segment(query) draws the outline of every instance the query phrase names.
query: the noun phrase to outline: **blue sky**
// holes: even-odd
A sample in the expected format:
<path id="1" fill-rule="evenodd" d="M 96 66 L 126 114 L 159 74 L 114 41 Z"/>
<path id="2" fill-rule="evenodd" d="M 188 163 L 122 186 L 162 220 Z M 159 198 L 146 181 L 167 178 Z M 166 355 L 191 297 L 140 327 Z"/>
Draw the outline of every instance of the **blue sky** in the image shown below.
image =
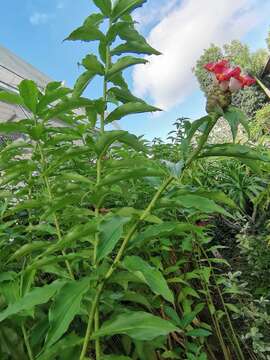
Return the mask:
<path id="1" fill-rule="evenodd" d="M 250 45 L 253 50 L 265 46 L 264 40 L 270 25 L 266 15 L 270 11 L 269 0 L 202 0 L 149 0 L 145 8 L 138 11 L 136 15 L 140 28 L 149 39 L 152 44 L 164 53 L 164 58 L 151 59 L 149 66 L 138 68 L 134 73 L 128 72 L 128 76 L 131 86 L 136 93 L 144 96 L 146 100 L 166 109 L 164 113 L 157 115 L 148 115 L 132 116 L 121 121 L 121 127 L 139 135 L 145 134 L 148 139 L 158 136 L 165 138 L 167 133 L 172 129 L 172 124 L 177 117 L 184 116 L 195 119 L 204 114 L 204 100 L 193 77 L 190 69 L 203 49 L 213 42 L 221 45 L 233 39 L 241 39 Z M 1 20 L 0 44 L 4 46 L 45 73 L 53 79 L 60 80 L 65 80 L 68 86 L 72 86 L 80 71 L 76 65 L 90 49 L 91 45 L 61 41 L 75 28 L 78 27 L 94 8 L 89 0 L 9 0 L 2 3 Z M 89 96 L 98 96 L 97 89 L 95 85 L 87 91 Z"/>

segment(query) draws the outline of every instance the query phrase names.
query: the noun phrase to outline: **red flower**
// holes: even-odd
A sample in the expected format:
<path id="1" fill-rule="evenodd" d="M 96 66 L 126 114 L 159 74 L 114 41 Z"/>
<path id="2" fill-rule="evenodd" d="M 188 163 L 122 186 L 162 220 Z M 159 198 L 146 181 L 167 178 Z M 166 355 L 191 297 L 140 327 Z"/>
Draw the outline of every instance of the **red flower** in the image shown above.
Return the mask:
<path id="1" fill-rule="evenodd" d="M 228 60 L 220 60 L 222 61 L 208 63 L 208 64 L 204 65 L 204 68 L 213 74 L 214 78 L 220 85 L 223 90 L 230 88 L 231 91 L 235 91 L 240 89 L 246 86 L 250 86 L 257 82 L 255 79 L 248 75 L 241 75 L 241 69 L 239 66 L 232 68 Z"/>
<path id="2" fill-rule="evenodd" d="M 256 80 L 252 77 L 248 75 L 238 75 L 240 76 L 235 78 L 242 83 L 242 87 L 249 86 L 250 86 L 256 83 Z"/>

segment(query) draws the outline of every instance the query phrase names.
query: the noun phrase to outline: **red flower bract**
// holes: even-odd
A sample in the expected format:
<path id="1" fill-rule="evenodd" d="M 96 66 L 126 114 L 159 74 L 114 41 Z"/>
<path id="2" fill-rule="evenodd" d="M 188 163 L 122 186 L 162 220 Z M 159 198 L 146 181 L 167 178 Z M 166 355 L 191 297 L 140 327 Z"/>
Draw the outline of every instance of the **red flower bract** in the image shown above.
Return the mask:
<path id="1" fill-rule="evenodd" d="M 223 60 L 216 62 L 211 62 L 203 66 L 205 69 L 214 74 L 216 80 L 220 83 L 221 87 L 225 90 L 232 84 L 231 91 L 234 91 L 244 87 L 253 85 L 257 81 L 249 75 L 241 75 L 241 69 L 239 66 L 235 67 L 231 67 L 228 60 Z M 239 86 L 234 86 L 237 84 Z"/>

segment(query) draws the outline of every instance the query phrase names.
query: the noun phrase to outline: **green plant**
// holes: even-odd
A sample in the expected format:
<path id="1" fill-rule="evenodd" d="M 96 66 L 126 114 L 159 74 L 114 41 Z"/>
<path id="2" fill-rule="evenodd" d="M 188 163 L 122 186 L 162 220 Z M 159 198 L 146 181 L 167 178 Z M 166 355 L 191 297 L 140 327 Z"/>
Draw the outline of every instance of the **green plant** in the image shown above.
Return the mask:
<path id="1" fill-rule="evenodd" d="M 141 139 L 123 130 L 107 130 L 107 125 L 128 115 L 160 110 L 133 96 L 121 72 L 133 65 L 146 63 L 144 58 L 125 55 L 129 53 L 159 55 L 137 31 L 131 16 L 132 11 L 143 4 L 146 0 L 116 0 L 113 5 L 110 0 L 92 0 L 100 11 L 87 17 L 83 25 L 71 33 L 66 40 L 98 42 L 98 54 L 89 54 L 82 60 L 83 72 L 72 90 L 63 87 L 61 83 L 50 83 L 42 93 L 33 81 L 25 80 L 19 85 L 19 94 L 0 92 L 0 100 L 25 106 L 32 114 L 31 118 L 14 123 L 0 123 L 0 132 L 24 134 L 25 140 L 13 142 L 0 151 L 1 189 L 1 207 L 0 320 L 2 328 L 0 334 L 0 354 L 3 359 L 74 359 L 120 360 L 137 359 L 221 359 L 246 359 L 230 316 L 232 306 L 225 302 L 223 279 L 218 267 L 228 265 L 225 260 L 213 256 L 216 247 L 211 245 L 208 229 L 200 226 L 200 219 L 216 214 L 231 218 L 229 210 L 236 205 L 223 192 L 207 191 L 202 187 L 192 188 L 186 181 L 188 171 L 202 158 L 225 156 L 252 162 L 270 160 L 268 152 L 237 144 L 208 145 L 208 137 L 221 115 L 227 119 L 234 135 L 240 122 L 245 124 L 244 116 L 236 108 L 218 107 L 204 117 L 188 125 L 180 143 L 175 141 L 174 156 L 169 160 L 162 158 L 164 151 L 156 153 Z M 101 78 L 103 92 L 100 98 L 91 100 L 81 96 L 96 75 Z M 8 340 L 8 336 L 19 345 L 16 350 Z"/>

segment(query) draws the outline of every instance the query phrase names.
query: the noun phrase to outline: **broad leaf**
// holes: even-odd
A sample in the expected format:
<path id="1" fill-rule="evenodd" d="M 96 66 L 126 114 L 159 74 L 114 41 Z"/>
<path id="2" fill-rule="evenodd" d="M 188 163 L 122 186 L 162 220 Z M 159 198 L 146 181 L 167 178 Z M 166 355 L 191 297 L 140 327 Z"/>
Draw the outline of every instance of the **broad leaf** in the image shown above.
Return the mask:
<path id="1" fill-rule="evenodd" d="M 130 221 L 130 218 L 117 216 L 113 216 L 104 220 L 99 226 L 99 230 L 100 234 L 97 249 L 97 257 L 96 261 L 98 262 L 100 261 L 112 252 L 115 247 L 120 239 L 123 233 L 123 227 L 126 223 Z"/>
<path id="2" fill-rule="evenodd" d="M 50 327 L 46 338 L 45 347 L 48 348 L 52 346 L 55 342 L 59 340 L 64 333 L 68 330 L 70 324 L 74 318 L 80 310 L 81 303 L 83 295 L 88 291 L 90 284 L 89 278 L 84 278 L 83 280 L 70 282 L 64 285 L 59 292 L 56 297 L 53 304 L 50 309 L 49 314 L 49 319 Z"/>
<path id="3" fill-rule="evenodd" d="M 118 334 L 124 334 L 136 340 L 146 341 L 150 341 L 160 336 L 165 336 L 172 332 L 178 331 L 176 327 L 171 323 L 161 318 L 145 312 L 126 312 L 110 320 L 105 322 L 98 331 L 93 334 L 93 339 L 105 336 L 112 336 Z"/>
<path id="4" fill-rule="evenodd" d="M 20 96 L 22 97 L 25 105 L 29 110 L 35 114 L 36 112 L 37 107 L 39 90 L 38 90 L 37 86 L 34 81 L 30 80 L 24 80 L 20 83 L 19 88 Z"/>
<path id="5" fill-rule="evenodd" d="M 112 12 L 112 17 L 113 21 L 115 21 L 124 15 L 129 13 L 136 9 L 137 8 L 142 6 L 147 0 L 116 0 L 113 7 Z"/>
<path id="6" fill-rule="evenodd" d="M 114 64 L 111 66 L 106 75 L 107 79 L 109 79 L 117 73 L 123 71 L 123 70 L 128 68 L 131 66 L 138 64 L 146 64 L 148 61 L 144 59 L 140 58 L 130 57 L 132 56 L 127 56 L 120 59 Z"/>
<path id="7" fill-rule="evenodd" d="M 38 305 L 47 303 L 54 295 L 58 291 L 59 291 L 64 284 L 64 282 L 58 280 L 48 285 L 42 287 L 33 289 L 24 296 L 14 303 L 9 305 L 4 311 L 0 312 L 0 322 L 13 315 L 15 315 L 23 311 L 32 309 Z"/>
<path id="8" fill-rule="evenodd" d="M 133 114 L 161 111 L 162 110 L 144 103 L 138 102 L 133 103 L 132 101 L 131 103 L 127 103 L 117 108 L 112 112 L 111 112 L 105 120 L 107 124 L 117 120 L 119 120 L 125 116 Z"/>
<path id="9" fill-rule="evenodd" d="M 160 271 L 151 266 L 141 258 L 137 256 L 127 256 L 123 262 L 123 266 L 129 271 L 138 277 L 147 284 L 150 288 L 155 294 L 160 295 L 166 300 L 174 304 L 174 297 L 172 292 L 169 288 L 165 279 Z"/>

